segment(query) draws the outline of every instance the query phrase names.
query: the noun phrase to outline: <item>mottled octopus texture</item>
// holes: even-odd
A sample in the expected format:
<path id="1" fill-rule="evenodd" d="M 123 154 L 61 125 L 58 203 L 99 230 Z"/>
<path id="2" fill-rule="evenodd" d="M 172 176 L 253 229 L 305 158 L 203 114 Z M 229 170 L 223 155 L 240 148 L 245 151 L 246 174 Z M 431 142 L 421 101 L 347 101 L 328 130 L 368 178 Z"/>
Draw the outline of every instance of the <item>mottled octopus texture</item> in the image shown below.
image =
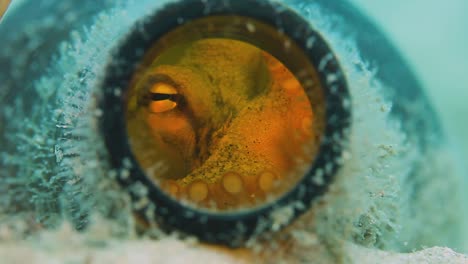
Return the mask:
<path id="1" fill-rule="evenodd" d="M 187 199 L 205 207 L 214 206 L 219 209 L 256 205 L 259 201 L 281 191 L 288 191 L 302 176 L 314 157 L 312 143 L 318 144 L 318 137 L 312 127 L 313 115 L 309 100 L 297 79 L 276 59 L 251 45 L 239 41 L 222 39 L 206 39 L 195 42 L 184 50 L 173 48 L 184 55 L 172 63 L 156 61 L 137 84 L 130 101 L 128 127 L 135 154 L 151 177 L 178 199 Z M 177 95 L 179 99 L 152 100 L 138 104 L 148 94 L 164 96 Z M 167 166 L 157 171 L 150 169 L 161 164 Z"/>

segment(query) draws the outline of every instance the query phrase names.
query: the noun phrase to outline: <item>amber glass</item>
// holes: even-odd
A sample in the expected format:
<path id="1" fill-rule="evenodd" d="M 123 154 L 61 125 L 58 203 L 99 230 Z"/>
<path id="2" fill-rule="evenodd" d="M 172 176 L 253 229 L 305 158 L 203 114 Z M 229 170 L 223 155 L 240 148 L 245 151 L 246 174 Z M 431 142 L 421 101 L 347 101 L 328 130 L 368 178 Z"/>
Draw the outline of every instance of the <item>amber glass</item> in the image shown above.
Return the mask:
<path id="1" fill-rule="evenodd" d="M 10 5 L 10 0 L 0 0 L 0 20 L 1 18 L 6 11 L 7 10 L 9 3 Z"/>
<path id="2" fill-rule="evenodd" d="M 236 35 L 230 36 L 204 33 L 206 26 L 218 27 L 230 25 L 236 31 L 235 27 L 228 23 L 229 18 L 209 17 L 182 26 L 169 33 L 157 42 L 152 50 L 147 54 L 140 70 L 136 72 L 128 92 L 126 109 L 127 131 L 133 154 L 148 177 L 164 192 L 177 201 L 202 209 L 225 211 L 251 209 L 273 201 L 291 189 L 307 172 L 315 157 L 320 139 L 322 123 L 320 95 L 310 96 L 317 80 L 309 79 L 302 81 L 282 62 L 269 52 L 254 45 L 255 33 L 246 41 Z M 278 32 L 260 29 L 267 26 L 249 19 L 245 21 L 245 29 L 252 34 L 259 29 L 259 35 L 276 33 L 285 53 L 290 52 L 292 57 L 300 53 L 292 43 Z M 310 70 L 309 65 L 304 65 L 303 70 Z M 307 76 L 317 76 L 314 72 Z"/>

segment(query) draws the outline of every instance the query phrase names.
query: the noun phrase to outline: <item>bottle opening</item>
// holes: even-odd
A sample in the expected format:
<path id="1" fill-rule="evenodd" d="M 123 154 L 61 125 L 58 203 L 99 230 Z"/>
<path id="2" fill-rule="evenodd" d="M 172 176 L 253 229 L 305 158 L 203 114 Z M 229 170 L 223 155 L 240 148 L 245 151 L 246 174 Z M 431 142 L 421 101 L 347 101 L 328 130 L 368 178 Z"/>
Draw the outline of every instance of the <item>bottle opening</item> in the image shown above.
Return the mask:
<path id="1" fill-rule="evenodd" d="M 109 156 L 111 166 L 117 174 L 116 180 L 128 191 L 134 203 L 136 215 L 167 232 L 175 231 L 193 235 L 206 242 L 221 243 L 236 247 L 258 234 L 285 226 L 307 210 L 315 199 L 325 193 L 339 167 L 343 149 L 348 137 L 351 112 L 346 80 L 335 55 L 321 35 L 300 15 L 282 4 L 267 0 L 226 0 L 220 1 L 184 0 L 164 5 L 143 21 L 139 22 L 117 48 L 102 80 L 102 94 L 98 101 L 104 111 L 99 123 Z M 278 212 L 287 212 L 279 223 Z"/>
<path id="2" fill-rule="evenodd" d="M 126 97 L 125 113 L 127 134 L 132 152 L 146 176 L 162 191 L 176 201 L 203 210 L 227 212 L 256 208 L 273 202 L 291 190 L 310 169 L 318 150 L 323 132 L 324 108 L 322 88 L 316 71 L 300 48 L 283 33 L 268 25 L 250 18 L 238 16 L 212 16 L 195 20 L 180 26 L 160 38 L 144 56 L 143 62 L 132 78 Z"/>

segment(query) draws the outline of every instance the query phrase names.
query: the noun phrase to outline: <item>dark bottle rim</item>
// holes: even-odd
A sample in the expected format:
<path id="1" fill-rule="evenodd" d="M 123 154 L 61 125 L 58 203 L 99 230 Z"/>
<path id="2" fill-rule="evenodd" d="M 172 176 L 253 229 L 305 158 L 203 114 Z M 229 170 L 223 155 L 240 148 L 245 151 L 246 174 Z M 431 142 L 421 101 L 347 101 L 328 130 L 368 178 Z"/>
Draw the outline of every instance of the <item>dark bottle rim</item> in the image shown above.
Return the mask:
<path id="1" fill-rule="evenodd" d="M 231 246 L 240 246 L 248 239 L 255 235 L 272 230 L 275 219 L 273 215 L 283 209 L 290 209 L 290 217 L 281 227 L 289 223 L 307 210 L 315 199 L 325 193 L 341 164 L 343 150 L 348 138 L 351 115 L 350 97 L 345 76 L 335 55 L 321 35 L 312 28 L 308 21 L 284 5 L 266 0 L 218 0 L 214 1 L 194 0 L 181 0 L 166 5 L 159 9 L 152 15 L 140 22 L 113 53 L 112 60 L 108 65 L 101 85 L 103 89 L 99 99 L 99 107 L 104 111 L 99 124 L 109 155 L 111 165 L 116 172 L 126 172 L 117 179 L 123 187 L 128 189 L 132 199 L 136 202 L 144 198 L 151 202 L 136 211 L 143 217 L 153 214 L 160 227 L 168 232 L 175 231 L 194 236 L 205 242 L 225 244 Z M 167 33 L 180 25 L 182 18 L 185 23 L 208 16 L 229 16 L 232 15 L 248 17 L 270 25 L 280 30 L 300 47 L 309 61 L 316 69 L 323 90 L 325 114 L 324 130 L 317 156 L 307 173 L 291 191 L 279 198 L 273 203 L 252 210 L 226 213 L 203 211 L 177 202 L 161 191 L 145 174 L 134 157 L 127 136 L 125 114 L 125 90 L 128 89 L 133 74 L 143 59 L 144 52 L 150 49 L 156 41 Z M 129 186 L 143 185 L 147 191 L 139 192 Z M 315 178 L 318 174 L 324 180 L 318 183 Z M 313 45 L 307 40 L 314 39 Z"/>

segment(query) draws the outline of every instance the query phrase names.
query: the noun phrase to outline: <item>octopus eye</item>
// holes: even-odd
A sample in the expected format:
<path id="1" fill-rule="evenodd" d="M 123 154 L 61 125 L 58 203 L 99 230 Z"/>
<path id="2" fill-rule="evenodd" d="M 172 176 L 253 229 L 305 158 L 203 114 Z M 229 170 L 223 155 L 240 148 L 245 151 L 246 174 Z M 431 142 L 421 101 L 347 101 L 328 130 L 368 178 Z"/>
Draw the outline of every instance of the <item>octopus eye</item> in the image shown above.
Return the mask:
<path id="1" fill-rule="evenodd" d="M 150 100 L 148 107 L 148 110 L 152 113 L 161 113 L 169 111 L 173 109 L 177 106 L 177 96 L 178 94 L 176 89 L 172 85 L 165 83 L 156 83 L 149 89 L 148 93 L 148 97 Z"/>

